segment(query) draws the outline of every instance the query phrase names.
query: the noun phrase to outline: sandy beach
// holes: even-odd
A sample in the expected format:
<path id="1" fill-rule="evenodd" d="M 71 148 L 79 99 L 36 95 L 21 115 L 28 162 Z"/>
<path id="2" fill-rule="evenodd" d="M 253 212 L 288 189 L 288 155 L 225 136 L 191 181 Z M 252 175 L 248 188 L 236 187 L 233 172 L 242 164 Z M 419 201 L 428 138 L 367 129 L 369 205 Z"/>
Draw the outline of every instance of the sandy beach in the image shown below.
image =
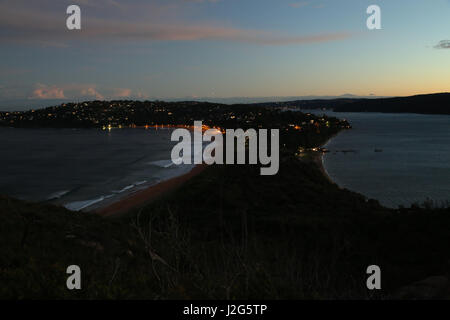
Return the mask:
<path id="1" fill-rule="evenodd" d="M 323 162 L 323 158 L 324 154 L 322 153 L 317 153 L 312 156 L 312 159 L 314 163 L 315 163 L 324 176 L 330 183 L 335 184 L 335 183 L 328 174 L 326 170 L 325 169 Z"/>
<path id="2" fill-rule="evenodd" d="M 336 184 L 331 178 L 326 170 L 324 166 L 324 157 L 325 153 L 317 153 L 317 154 L 313 156 L 313 161 L 315 162 L 319 169 L 328 181 L 333 184 Z M 333 134 L 322 146 L 322 148 L 326 148 L 330 141 L 336 137 L 339 133 L 335 133 L 337 134 Z"/>
<path id="3" fill-rule="evenodd" d="M 307 157 L 302 159 L 304 159 L 304 161 L 312 162 L 316 165 L 323 175 L 330 183 L 335 184 L 336 184 L 331 178 L 326 170 L 324 166 L 324 158 L 325 153 L 319 152 L 309 152 Z M 335 137 L 338 135 L 336 134 L 330 137 L 322 146 L 321 144 L 321 148 L 325 148 L 330 141 Z"/>
<path id="4" fill-rule="evenodd" d="M 197 165 L 189 172 L 183 175 L 175 177 L 152 186 L 144 190 L 142 190 L 108 206 L 91 211 L 105 217 L 110 217 L 123 214 L 133 209 L 145 206 L 164 194 L 177 188 L 190 179 L 203 171 L 206 167 L 206 165 Z"/>

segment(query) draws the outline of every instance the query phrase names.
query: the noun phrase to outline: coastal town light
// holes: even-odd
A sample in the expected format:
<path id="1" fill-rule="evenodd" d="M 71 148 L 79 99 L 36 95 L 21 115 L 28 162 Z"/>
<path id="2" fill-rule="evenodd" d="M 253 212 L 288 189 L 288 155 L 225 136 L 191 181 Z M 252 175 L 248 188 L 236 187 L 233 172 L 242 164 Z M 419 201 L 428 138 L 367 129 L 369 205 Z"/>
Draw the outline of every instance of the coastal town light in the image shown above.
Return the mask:
<path id="1" fill-rule="evenodd" d="M 175 165 L 186 164 L 192 164 L 192 157 L 194 164 L 224 164 L 231 165 L 235 164 L 235 154 L 237 154 L 237 159 L 236 164 L 246 164 L 246 149 L 248 149 L 249 158 L 248 164 L 258 164 L 258 159 L 261 164 L 270 167 L 262 167 L 260 170 L 261 175 L 274 175 L 278 173 L 279 167 L 279 129 L 271 129 L 270 133 L 271 137 L 271 151 L 269 157 L 268 150 L 268 129 L 259 129 L 258 132 L 254 129 L 249 129 L 245 131 L 242 129 L 226 129 L 224 134 L 219 130 L 203 125 L 201 121 L 194 121 L 193 132 L 194 139 L 192 144 L 191 133 L 188 129 L 181 128 L 174 130 L 171 136 L 171 141 L 179 141 L 172 150 L 171 157 L 172 161 Z M 226 158 L 224 162 L 223 134 L 227 140 L 225 144 Z M 203 151 L 203 142 L 211 142 L 206 146 Z"/>

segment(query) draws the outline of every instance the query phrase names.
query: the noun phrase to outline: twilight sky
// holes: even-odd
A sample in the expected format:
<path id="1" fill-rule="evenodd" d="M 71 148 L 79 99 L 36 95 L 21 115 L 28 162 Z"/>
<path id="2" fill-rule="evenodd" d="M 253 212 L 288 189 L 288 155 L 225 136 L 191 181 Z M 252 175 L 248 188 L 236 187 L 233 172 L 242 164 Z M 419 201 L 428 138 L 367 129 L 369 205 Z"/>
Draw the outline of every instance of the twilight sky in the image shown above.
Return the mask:
<path id="1" fill-rule="evenodd" d="M 345 94 L 391 96 L 450 91 L 450 0 L 444 0 L 163 0 L 0 0 L 0 106 L 15 100 L 45 100 L 54 99 L 77 100 L 132 98 L 256 97 L 273 96 L 337 95 Z M 80 5 L 82 15 L 82 31 L 69 31 L 66 27 L 66 7 L 71 4 Z M 382 30 L 369 31 L 366 26 L 366 8 L 372 4 L 380 5 L 382 12 Z"/>

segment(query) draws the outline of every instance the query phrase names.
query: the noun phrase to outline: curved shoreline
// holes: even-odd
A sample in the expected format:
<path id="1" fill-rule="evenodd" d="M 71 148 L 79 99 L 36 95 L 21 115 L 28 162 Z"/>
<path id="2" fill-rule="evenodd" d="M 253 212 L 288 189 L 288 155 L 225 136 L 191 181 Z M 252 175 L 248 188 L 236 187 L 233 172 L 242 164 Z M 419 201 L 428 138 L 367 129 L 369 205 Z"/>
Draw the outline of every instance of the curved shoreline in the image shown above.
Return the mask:
<path id="1" fill-rule="evenodd" d="M 107 217 L 118 216 L 136 208 L 142 207 L 150 203 L 169 191 L 173 191 L 188 180 L 204 171 L 207 165 L 197 165 L 190 171 L 182 175 L 166 180 L 130 195 L 105 207 L 96 209 L 89 212 L 99 214 L 100 216 Z"/>
<path id="2" fill-rule="evenodd" d="M 318 153 L 313 156 L 313 160 L 315 164 L 316 164 L 324 176 L 330 183 L 338 185 L 331 177 L 327 171 L 324 164 L 324 153 Z M 325 148 L 340 132 L 338 132 L 330 137 L 321 147 Z"/>
<path id="3" fill-rule="evenodd" d="M 327 179 L 330 183 L 335 184 L 337 183 L 333 181 L 326 170 L 324 164 L 324 158 L 323 160 L 324 155 L 325 154 L 321 153 L 314 156 L 313 157 L 313 161 L 326 179 Z"/>

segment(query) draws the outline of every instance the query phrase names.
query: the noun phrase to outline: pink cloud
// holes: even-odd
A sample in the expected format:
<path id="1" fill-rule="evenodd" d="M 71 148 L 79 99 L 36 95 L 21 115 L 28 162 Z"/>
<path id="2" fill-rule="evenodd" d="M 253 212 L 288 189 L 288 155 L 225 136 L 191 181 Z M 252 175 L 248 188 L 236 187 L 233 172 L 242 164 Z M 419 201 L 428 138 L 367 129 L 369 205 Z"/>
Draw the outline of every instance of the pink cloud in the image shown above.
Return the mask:
<path id="1" fill-rule="evenodd" d="M 39 88 L 35 89 L 31 98 L 36 99 L 64 99 L 65 97 L 63 89 L 53 86 L 50 87 L 45 85 L 39 85 Z"/>
<path id="2" fill-rule="evenodd" d="M 146 94 L 141 92 L 138 92 L 136 97 L 139 99 L 147 99 L 150 97 Z"/>
<path id="3" fill-rule="evenodd" d="M 114 90 L 114 97 L 122 98 L 126 98 L 131 96 L 131 94 L 132 90 L 130 89 L 122 88 L 118 88 Z"/>
<path id="4" fill-rule="evenodd" d="M 151 16 L 145 19 L 137 18 L 132 20 L 121 18 L 114 19 L 106 18 L 100 14 L 89 18 L 81 32 L 68 33 L 61 25 L 61 17 L 51 12 L 46 12 L 38 9 L 32 11 L 22 4 L 23 0 L 19 0 L 20 6 L 11 1 L 0 3 L 0 28 L 6 32 L 0 36 L 1 40 L 19 42 L 27 42 L 36 43 L 37 39 L 42 43 L 60 45 L 59 42 L 69 42 L 74 40 L 87 41 L 168 41 L 221 41 L 238 42 L 267 45 L 278 45 L 303 44 L 341 40 L 354 36 L 351 32 L 332 32 L 317 34 L 296 34 L 273 32 L 265 30 L 257 30 L 234 27 L 217 21 L 200 22 L 196 21 L 185 21 L 179 17 L 170 19 L 170 14 L 165 12 L 160 13 L 157 6 L 154 10 L 142 9 L 137 12 L 150 12 Z M 295 2 L 290 6 L 299 7 L 311 4 L 305 0 L 304 2 Z M 122 4 L 129 10 L 137 10 L 134 6 Z M 97 3 L 92 1 L 86 0 L 83 3 Z M 112 9 L 116 6 L 108 6 L 111 11 L 117 12 Z"/>
<path id="5" fill-rule="evenodd" d="M 95 88 L 91 87 L 90 88 L 84 89 L 81 91 L 81 95 L 84 96 L 93 97 L 97 100 L 103 100 L 105 99 L 103 95 L 98 92 Z"/>

